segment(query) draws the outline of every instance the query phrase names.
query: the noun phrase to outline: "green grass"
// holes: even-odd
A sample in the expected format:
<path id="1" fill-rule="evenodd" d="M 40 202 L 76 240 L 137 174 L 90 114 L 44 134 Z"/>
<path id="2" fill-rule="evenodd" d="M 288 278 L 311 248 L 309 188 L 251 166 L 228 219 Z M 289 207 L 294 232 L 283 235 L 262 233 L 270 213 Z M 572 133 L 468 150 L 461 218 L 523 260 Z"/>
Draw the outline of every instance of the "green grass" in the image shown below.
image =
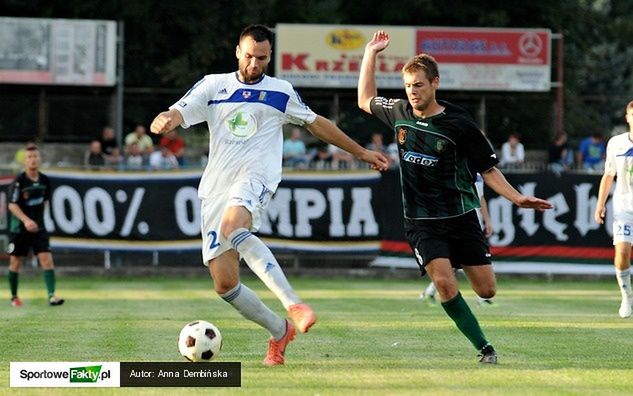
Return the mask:
<path id="1" fill-rule="evenodd" d="M 0 394 L 72 395 L 95 394 L 222 394 L 291 395 L 476 394 L 520 395 L 531 394 L 627 394 L 633 387 L 632 352 L 633 348 L 633 319 L 618 318 L 619 294 L 615 280 L 573 282 L 569 281 L 500 280 L 496 308 L 480 308 L 475 305 L 473 292 L 463 283 L 463 293 L 499 354 L 499 364 L 493 367 L 476 364 L 476 352 L 439 307 L 433 307 L 417 300 L 423 284 L 421 280 L 290 279 L 296 290 L 318 313 L 320 322 L 307 334 L 300 334 L 287 350 L 285 367 L 266 368 L 261 364 L 266 348 L 267 332 L 244 319 L 212 292 L 208 279 L 176 279 L 154 278 L 121 279 L 60 277 L 57 288 L 68 303 L 61 307 L 47 307 L 44 297 L 44 284 L 41 278 L 21 277 L 20 294 L 25 304 L 22 309 L 14 309 L 3 303 L 0 307 Z M 184 324 L 196 318 L 214 322 L 222 331 L 224 346 L 218 361 L 242 361 L 242 388 L 195 388 L 45 389 L 9 389 L 8 361 L 183 361 L 177 350 L 177 335 Z M 282 307 L 257 279 L 244 279 L 278 313 Z"/>

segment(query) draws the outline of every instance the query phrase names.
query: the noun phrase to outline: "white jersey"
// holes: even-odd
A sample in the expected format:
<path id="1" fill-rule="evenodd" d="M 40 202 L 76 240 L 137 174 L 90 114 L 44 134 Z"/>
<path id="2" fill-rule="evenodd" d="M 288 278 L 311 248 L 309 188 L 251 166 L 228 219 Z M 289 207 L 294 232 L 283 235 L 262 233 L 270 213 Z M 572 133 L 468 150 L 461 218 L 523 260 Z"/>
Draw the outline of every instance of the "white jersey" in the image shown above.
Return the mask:
<path id="1" fill-rule="evenodd" d="M 614 218 L 620 220 L 633 221 L 633 143 L 629 137 L 629 132 L 614 136 L 608 141 L 605 165 L 605 174 L 617 176 L 616 184 L 612 200 L 613 204 Z"/>
<path id="2" fill-rule="evenodd" d="M 214 194 L 225 190 L 233 183 L 239 180 L 257 179 L 271 191 L 275 191 L 281 179 L 282 169 L 282 148 L 283 144 L 282 125 L 289 123 L 300 125 L 311 124 L 318 116 L 303 103 L 289 82 L 264 75 L 257 81 L 249 84 L 240 82 L 236 71 L 232 73 L 207 75 L 193 86 L 179 101 L 169 108 L 179 110 L 183 117 L 183 128 L 206 121 L 209 129 L 209 159 L 199 185 L 198 194 L 201 199 L 206 199 Z"/>

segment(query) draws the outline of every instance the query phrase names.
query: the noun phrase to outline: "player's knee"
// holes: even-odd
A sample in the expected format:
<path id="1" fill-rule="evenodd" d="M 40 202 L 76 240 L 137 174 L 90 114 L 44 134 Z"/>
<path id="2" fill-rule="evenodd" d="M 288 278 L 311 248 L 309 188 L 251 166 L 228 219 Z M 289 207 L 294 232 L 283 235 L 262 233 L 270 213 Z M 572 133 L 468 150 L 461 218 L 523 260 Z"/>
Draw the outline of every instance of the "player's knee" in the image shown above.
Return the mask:
<path id="1" fill-rule="evenodd" d="M 228 239 L 231 234 L 236 230 L 237 230 L 241 228 L 249 229 L 246 225 L 241 222 L 232 219 L 222 220 L 221 226 L 222 234 L 225 239 Z"/>
<path id="2" fill-rule="evenodd" d="M 449 299 L 457 295 L 458 291 L 456 282 L 448 277 L 437 277 L 433 279 L 433 280 L 438 291 L 440 295 L 444 299 Z"/>
<path id="3" fill-rule="evenodd" d="M 225 294 L 236 287 L 237 283 L 233 281 L 225 280 L 214 280 L 214 289 L 218 295 L 222 295 Z"/>
<path id="4" fill-rule="evenodd" d="M 494 286 L 489 286 L 491 287 L 487 287 L 477 290 L 477 292 L 478 296 L 482 298 L 487 299 L 493 298 L 496 294 L 496 287 Z"/>

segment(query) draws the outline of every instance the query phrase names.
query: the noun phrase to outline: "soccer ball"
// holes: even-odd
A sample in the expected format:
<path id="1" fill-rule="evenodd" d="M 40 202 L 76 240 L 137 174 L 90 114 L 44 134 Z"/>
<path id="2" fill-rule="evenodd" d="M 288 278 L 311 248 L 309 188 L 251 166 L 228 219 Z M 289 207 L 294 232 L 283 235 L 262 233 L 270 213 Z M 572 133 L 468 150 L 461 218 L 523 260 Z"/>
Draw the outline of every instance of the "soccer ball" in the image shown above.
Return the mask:
<path id="1" fill-rule="evenodd" d="M 194 362 L 203 362 L 213 360 L 219 353 L 222 346 L 222 338 L 220 332 L 216 326 L 206 321 L 198 320 L 189 323 L 183 327 L 179 336 L 178 345 L 180 353 L 188 360 Z"/>

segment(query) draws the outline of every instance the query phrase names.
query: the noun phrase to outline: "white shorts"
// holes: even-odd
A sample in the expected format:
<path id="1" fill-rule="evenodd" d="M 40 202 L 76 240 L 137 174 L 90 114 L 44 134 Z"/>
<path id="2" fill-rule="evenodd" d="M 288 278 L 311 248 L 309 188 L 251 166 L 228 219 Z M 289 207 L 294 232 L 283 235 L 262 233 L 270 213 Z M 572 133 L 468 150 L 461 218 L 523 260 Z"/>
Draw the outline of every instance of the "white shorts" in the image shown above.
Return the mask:
<path id="1" fill-rule="evenodd" d="M 224 237 L 221 229 L 222 219 L 227 208 L 235 206 L 244 206 L 252 215 L 250 231 L 255 233 L 261 225 L 261 220 L 273 194 L 261 181 L 254 180 L 238 180 L 224 191 L 207 199 L 202 200 L 201 205 L 202 256 L 204 265 L 208 265 L 208 261 L 219 256 L 232 248 L 229 243 Z"/>
<path id="2" fill-rule="evenodd" d="M 623 221 L 614 219 L 613 224 L 613 244 L 616 245 L 617 243 L 626 242 L 633 245 L 633 221 Z"/>

